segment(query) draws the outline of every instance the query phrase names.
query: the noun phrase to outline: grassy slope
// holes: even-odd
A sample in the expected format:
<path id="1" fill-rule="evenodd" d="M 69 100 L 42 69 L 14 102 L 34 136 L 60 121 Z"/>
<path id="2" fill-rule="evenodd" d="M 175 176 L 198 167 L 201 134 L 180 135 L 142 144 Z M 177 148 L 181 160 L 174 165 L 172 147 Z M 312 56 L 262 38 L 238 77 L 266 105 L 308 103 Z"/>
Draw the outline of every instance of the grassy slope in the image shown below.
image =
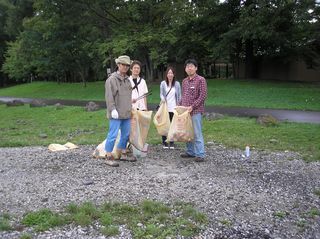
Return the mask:
<path id="1" fill-rule="evenodd" d="M 305 83 L 287 82 L 250 81 L 248 80 L 208 80 L 208 98 L 206 102 L 207 105 L 226 106 L 254 107 L 261 108 L 289 109 L 310 110 L 315 110 L 320 111 L 320 86 Z M 67 83 L 59 84 L 51 82 L 36 82 L 29 84 L 25 84 L 7 88 L 0 89 L 0 96 L 11 96 L 37 98 L 66 99 L 93 100 L 104 100 L 104 81 L 88 83 L 86 88 L 80 83 Z M 153 94 L 147 98 L 149 103 L 159 103 L 159 84 L 148 85 Z"/>

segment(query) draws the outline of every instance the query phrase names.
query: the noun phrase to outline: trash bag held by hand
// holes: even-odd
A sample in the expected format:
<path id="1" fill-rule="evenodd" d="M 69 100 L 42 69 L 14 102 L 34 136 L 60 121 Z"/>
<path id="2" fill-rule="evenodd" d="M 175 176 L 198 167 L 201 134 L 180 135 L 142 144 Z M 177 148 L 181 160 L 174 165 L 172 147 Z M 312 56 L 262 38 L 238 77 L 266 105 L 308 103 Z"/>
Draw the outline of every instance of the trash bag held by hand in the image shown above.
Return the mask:
<path id="1" fill-rule="evenodd" d="M 131 127 L 129 140 L 132 145 L 136 148 L 141 151 L 144 148 L 146 141 L 150 125 L 152 113 L 152 111 L 145 111 L 137 110 L 133 109 L 132 112 L 131 123 Z"/>
<path id="2" fill-rule="evenodd" d="M 174 115 L 170 127 L 168 135 L 167 141 L 172 142 L 170 141 L 183 142 L 188 142 L 193 141 L 194 137 L 194 131 L 192 123 L 192 119 L 187 107 L 179 106 L 177 107 L 176 107 L 174 111 Z"/>
<path id="3" fill-rule="evenodd" d="M 153 121 L 159 135 L 163 136 L 167 136 L 170 126 L 170 120 L 168 111 L 167 104 L 166 102 L 162 102 L 160 105 L 160 106 L 153 119 Z"/>

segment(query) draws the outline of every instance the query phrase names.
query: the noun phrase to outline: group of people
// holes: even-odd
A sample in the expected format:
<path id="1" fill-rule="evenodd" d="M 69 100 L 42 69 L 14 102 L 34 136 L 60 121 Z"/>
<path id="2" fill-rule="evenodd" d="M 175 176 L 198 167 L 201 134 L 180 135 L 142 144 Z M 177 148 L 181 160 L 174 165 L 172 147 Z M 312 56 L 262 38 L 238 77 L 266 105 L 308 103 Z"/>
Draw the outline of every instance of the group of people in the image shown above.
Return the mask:
<path id="1" fill-rule="evenodd" d="M 130 121 L 132 108 L 140 110 L 147 110 L 147 100 L 148 90 L 146 82 L 140 75 L 141 68 L 141 64 L 138 60 L 131 61 L 129 56 L 124 55 L 118 57 L 115 61 L 117 65 L 117 71 L 111 74 L 106 81 L 105 86 L 105 95 L 107 110 L 107 116 L 109 120 L 109 128 L 106 140 L 105 148 L 106 154 L 106 163 L 111 166 L 119 166 L 118 162 L 113 158 L 112 153 L 119 130 L 120 130 L 120 138 L 116 148 L 120 156 L 119 160 L 124 161 L 136 161 L 135 157 L 128 157 L 127 152 L 127 145 L 130 133 Z M 167 103 L 170 121 L 172 121 L 174 113 L 174 109 L 177 105 L 186 106 L 192 117 L 192 121 L 194 130 L 194 140 L 187 143 L 185 152 L 179 155 L 184 158 L 194 158 L 195 161 L 200 162 L 204 161 L 205 156 L 204 141 L 202 133 L 202 115 L 204 112 L 204 105 L 207 94 L 207 86 L 205 78 L 197 74 L 198 64 L 196 60 L 192 59 L 187 59 L 184 65 L 187 76 L 182 83 L 182 88 L 179 82 L 175 78 L 175 71 L 173 67 L 168 67 L 165 74 L 165 80 L 160 83 L 160 100 Z M 162 140 L 163 148 L 174 149 L 174 142 L 167 143 L 167 137 L 162 135 Z M 127 75 L 129 68 L 131 72 L 130 76 Z"/>

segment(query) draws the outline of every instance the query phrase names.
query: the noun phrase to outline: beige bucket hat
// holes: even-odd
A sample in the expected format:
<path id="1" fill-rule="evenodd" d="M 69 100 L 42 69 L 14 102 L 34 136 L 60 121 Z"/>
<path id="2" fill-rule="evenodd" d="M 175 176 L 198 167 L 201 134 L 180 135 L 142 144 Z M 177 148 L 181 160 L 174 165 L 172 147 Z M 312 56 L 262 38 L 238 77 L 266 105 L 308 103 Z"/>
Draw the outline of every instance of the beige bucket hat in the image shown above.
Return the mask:
<path id="1" fill-rule="evenodd" d="M 122 55 L 115 59 L 116 64 L 120 64 L 131 65 L 132 61 L 131 61 L 129 56 L 125 55 Z"/>

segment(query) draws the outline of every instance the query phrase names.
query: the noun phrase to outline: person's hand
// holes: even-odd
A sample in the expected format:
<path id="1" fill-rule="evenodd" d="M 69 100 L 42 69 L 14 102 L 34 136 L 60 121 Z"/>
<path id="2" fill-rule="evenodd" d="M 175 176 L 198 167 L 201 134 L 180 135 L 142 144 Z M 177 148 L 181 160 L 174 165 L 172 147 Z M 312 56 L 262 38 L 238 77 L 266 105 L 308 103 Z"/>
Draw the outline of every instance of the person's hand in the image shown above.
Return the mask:
<path id="1" fill-rule="evenodd" d="M 188 110 L 189 113 L 191 113 L 193 109 L 192 106 L 189 106 L 187 110 Z"/>
<path id="2" fill-rule="evenodd" d="M 114 109 L 113 111 L 112 109 L 111 115 L 113 119 L 118 119 L 119 117 L 119 115 L 116 109 Z"/>

